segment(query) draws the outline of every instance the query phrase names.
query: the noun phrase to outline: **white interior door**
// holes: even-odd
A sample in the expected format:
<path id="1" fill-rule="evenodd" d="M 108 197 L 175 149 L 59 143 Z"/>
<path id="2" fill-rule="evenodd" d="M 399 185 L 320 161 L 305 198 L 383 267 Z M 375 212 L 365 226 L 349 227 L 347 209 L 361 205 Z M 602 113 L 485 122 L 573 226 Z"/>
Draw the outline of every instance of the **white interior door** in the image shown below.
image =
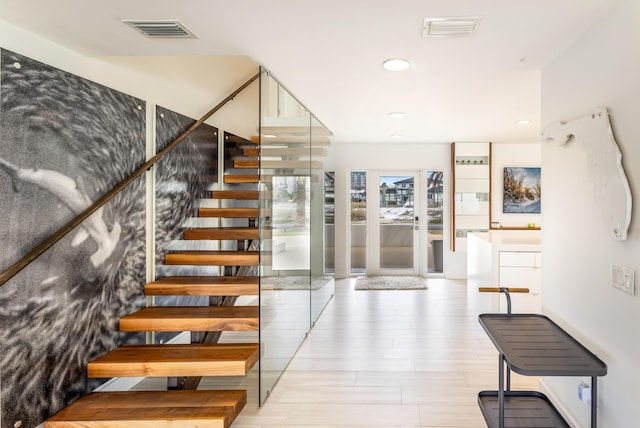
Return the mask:
<path id="1" fill-rule="evenodd" d="M 420 262 L 420 172 L 415 170 L 368 171 L 367 186 L 367 222 L 366 271 L 367 275 L 418 275 L 421 269 Z"/>

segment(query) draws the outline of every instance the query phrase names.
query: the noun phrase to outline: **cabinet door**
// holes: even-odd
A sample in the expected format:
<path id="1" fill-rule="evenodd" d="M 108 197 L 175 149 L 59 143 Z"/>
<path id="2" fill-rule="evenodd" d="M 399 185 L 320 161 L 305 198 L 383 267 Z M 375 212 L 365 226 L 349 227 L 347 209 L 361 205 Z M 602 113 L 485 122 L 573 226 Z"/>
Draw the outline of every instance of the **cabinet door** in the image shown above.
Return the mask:
<path id="1" fill-rule="evenodd" d="M 499 274 L 499 279 L 500 287 L 512 287 L 529 288 L 530 293 L 534 293 L 539 294 L 541 286 L 540 269 L 532 267 L 500 267 Z"/>
<path id="2" fill-rule="evenodd" d="M 512 313 L 516 314 L 520 313 L 537 314 L 541 313 L 541 296 L 538 294 L 527 294 L 515 293 L 511 295 L 512 301 Z M 507 307 L 505 299 L 500 299 L 500 312 L 505 313 L 507 312 Z"/>
<path id="3" fill-rule="evenodd" d="M 515 287 L 528 288 L 530 292 L 526 294 L 516 293 L 512 294 L 512 311 L 515 313 L 539 313 L 541 310 L 541 285 L 540 252 L 500 252 L 499 257 L 499 283 L 501 287 Z M 500 307 L 502 312 L 506 312 L 506 303 L 501 302 Z"/>
<path id="4" fill-rule="evenodd" d="M 532 267 L 539 266 L 539 264 L 536 264 L 536 255 L 540 254 L 537 252 L 506 252 L 502 251 L 504 252 L 500 252 L 499 260 L 499 264 L 502 268 L 503 266 L 520 267 Z"/>

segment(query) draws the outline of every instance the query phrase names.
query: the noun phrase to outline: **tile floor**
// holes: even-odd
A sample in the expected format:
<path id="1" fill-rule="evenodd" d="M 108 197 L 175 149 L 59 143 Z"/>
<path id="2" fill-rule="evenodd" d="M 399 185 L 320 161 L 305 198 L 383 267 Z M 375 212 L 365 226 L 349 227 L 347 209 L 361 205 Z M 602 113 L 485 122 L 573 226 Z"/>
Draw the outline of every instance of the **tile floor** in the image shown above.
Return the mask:
<path id="1" fill-rule="evenodd" d="M 336 281 L 336 293 L 263 406 L 259 409 L 252 399 L 232 428 L 302 427 L 345 428 L 368 427 L 404 428 L 417 427 L 487 427 L 477 404 L 477 391 L 497 388 L 497 353 L 477 321 L 477 313 L 466 302 L 466 282 L 430 278 L 428 290 L 406 291 L 353 291 L 354 279 Z M 514 375 L 513 386 L 520 388 L 536 388 L 538 380 Z"/>
<path id="2" fill-rule="evenodd" d="M 476 311 L 466 303 L 466 282 L 441 279 L 428 279 L 429 290 L 385 291 L 353 291 L 354 279 L 336 281 L 336 293 L 262 407 L 257 406 L 257 377 L 255 372 L 245 380 L 243 387 L 249 389 L 249 402 L 231 428 L 353 428 L 376 427 L 381 428 L 452 427 L 468 428 L 487 427 L 477 404 L 477 392 L 497 388 L 497 352 L 478 323 Z M 512 387 L 522 389 L 537 389 L 537 379 L 524 377 L 513 374 Z M 200 388 L 221 388 L 219 380 L 204 378 Z"/>

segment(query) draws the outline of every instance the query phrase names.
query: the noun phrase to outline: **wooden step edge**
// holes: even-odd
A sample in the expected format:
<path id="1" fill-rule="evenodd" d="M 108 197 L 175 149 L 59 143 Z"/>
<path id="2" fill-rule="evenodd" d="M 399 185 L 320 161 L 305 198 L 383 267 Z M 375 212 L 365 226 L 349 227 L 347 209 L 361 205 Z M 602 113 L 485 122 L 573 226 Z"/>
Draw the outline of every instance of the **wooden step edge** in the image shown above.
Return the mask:
<path id="1" fill-rule="evenodd" d="M 267 157 L 286 157 L 288 160 L 296 157 L 303 157 L 307 158 L 312 157 L 314 158 L 327 156 L 327 149 L 319 147 L 301 146 L 294 147 L 286 146 L 279 146 L 275 145 L 273 146 L 263 146 L 259 149 L 252 149 L 258 151 L 258 155 L 263 158 Z M 255 153 L 249 149 L 244 149 L 245 151 L 243 154 L 247 155 Z"/>
<path id="2" fill-rule="evenodd" d="M 203 207 L 198 209 L 198 217 L 208 217 L 231 218 L 257 218 L 261 212 L 258 208 L 213 208 Z"/>
<path id="3" fill-rule="evenodd" d="M 252 227 L 221 227 L 219 228 L 196 228 L 185 230 L 183 233 L 183 240 L 249 240 L 258 239 L 259 232 L 258 228 Z"/>
<path id="4" fill-rule="evenodd" d="M 255 135 L 250 138 L 255 144 L 259 144 L 262 146 L 277 145 L 306 146 L 310 145 L 314 147 L 323 146 L 331 146 L 331 140 L 328 136 L 304 133 L 303 135 L 283 135 L 274 128 L 272 133 L 266 131 L 264 135 L 268 134 L 272 135 L 279 134 L 278 136 L 271 138 L 262 138 L 261 142 L 259 136 Z"/>
<path id="5" fill-rule="evenodd" d="M 193 428 L 197 427 L 216 428 L 229 428 L 247 403 L 247 390 L 189 390 L 183 391 L 172 390 L 168 391 L 132 391 L 96 392 L 85 395 L 44 422 L 45 428 L 127 428 L 156 427 L 160 428 L 179 427 Z"/>
<path id="6" fill-rule="evenodd" d="M 213 190 L 212 193 L 212 199 L 222 199 L 245 200 L 259 200 L 259 191 L 255 190 Z"/>
<path id="7" fill-rule="evenodd" d="M 162 345 L 158 344 L 140 345 L 123 345 L 92 361 L 87 364 L 87 378 L 134 377 L 197 376 L 246 376 L 257 361 L 259 347 L 258 343 L 246 344 L 237 344 L 233 343 L 221 344 L 182 344 Z"/>
<path id="8" fill-rule="evenodd" d="M 322 169 L 323 165 L 321 161 L 299 160 L 263 160 L 260 165 L 262 169 L 303 169 L 301 170 L 310 169 Z"/>
<path id="9" fill-rule="evenodd" d="M 253 183 L 259 183 L 259 175 L 255 174 L 228 174 L 224 176 L 224 183 Z"/>
<path id="10" fill-rule="evenodd" d="M 128 332 L 158 331 L 167 332 L 198 331 L 255 331 L 259 329 L 260 308 L 256 306 L 159 306 L 145 308 L 119 319 L 119 331 Z"/>
<path id="11" fill-rule="evenodd" d="M 164 265 L 182 265 L 205 266 L 257 266 L 259 263 L 259 251 L 179 251 L 165 254 Z"/>
<path id="12" fill-rule="evenodd" d="M 234 161 L 234 168 L 239 169 L 258 169 L 260 166 L 260 161 L 258 160 L 247 160 L 237 159 L 235 160 Z"/>
<path id="13" fill-rule="evenodd" d="M 259 294 L 259 277 L 255 276 L 249 276 L 245 277 L 241 276 L 226 277 L 204 276 L 180 276 L 178 277 L 166 277 L 147 284 L 144 289 L 145 295 L 178 295 L 201 296 L 230 296 L 253 295 Z"/>

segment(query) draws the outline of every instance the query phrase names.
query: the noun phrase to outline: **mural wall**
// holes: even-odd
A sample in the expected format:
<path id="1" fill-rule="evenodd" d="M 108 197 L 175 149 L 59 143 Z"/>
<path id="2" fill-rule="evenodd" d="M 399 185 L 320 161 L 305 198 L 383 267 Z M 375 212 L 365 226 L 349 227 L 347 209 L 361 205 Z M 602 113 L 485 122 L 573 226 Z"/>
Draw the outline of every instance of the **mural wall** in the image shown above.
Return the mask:
<path id="1" fill-rule="evenodd" d="M 217 128 L 205 124 L 199 127 L 157 164 L 156 179 L 156 277 L 186 275 L 218 275 L 217 267 L 167 266 L 163 264 L 164 256 L 167 252 L 179 250 L 210 250 L 212 245 L 217 245 L 216 241 L 182 241 L 182 234 L 186 220 L 197 216 L 197 211 L 201 201 L 206 198 L 211 199 L 210 189 L 218 180 L 218 132 Z M 156 134 L 157 150 L 161 150 L 196 122 L 195 120 L 161 107 L 156 107 Z M 209 305 L 208 298 L 200 296 L 157 296 L 154 305 Z M 164 343 L 176 333 L 156 333 L 155 342 Z"/>
<path id="2" fill-rule="evenodd" d="M 205 126 L 159 163 L 156 169 L 156 194 L 147 196 L 145 178 L 138 179 L 92 216 L 0 288 L 0 428 L 35 427 L 52 414 L 103 383 L 104 379 L 86 380 L 86 363 L 125 343 L 143 343 L 145 334 L 123 334 L 118 332 L 118 319 L 146 305 L 143 293 L 147 255 L 152 252 L 156 258 L 158 277 L 169 275 L 213 275 L 219 273 L 185 269 L 183 273 L 171 272 L 162 264 L 164 253 L 192 246 L 220 245 L 216 242 L 189 242 L 180 240 L 185 218 L 196 216 L 198 206 L 210 196 L 208 189 L 217 182 L 218 130 Z M 146 103 L 141 100 L 6 50 L 0 49 L 0 220 L 0 273 L 5 270 L 99 198 L 144 162 L 146 150 Z M 159 107 L 156 112 L 158 150 L 192 124 L 193 120 Z M 146 248 L 146 197 L 156 200 L 156 248 Z M 231 134 L 225 134 L 225 141 L 229 141 L 229 160 L 243 156 L 242 147 L 248 143 Z M 160 299 L 159 304 L 175 304 L 179 302 Z M 224 246 L 236 247 L 237 242 L 227 241 Z"/>
<path id="3" fill-rule="evenodd" d="M 19 420 L 22 427 L 32 427 L 99 384 L 100 380 L 89 381 L 85 378 L 86 363 L 122 343 L 144 341 L 143 334 L 125 335 L 117 332 L 118 319 L 144 305 L 142 290 L 145 278 L 145 181 L 141 177 L 32 264 L 0 288 L 0 345 L 2 428 L 14 427 Z M 0 270 L 5 270 L 125 177 L 145 160 L 145 102 L 6 50 L 0 53 L 0 181 Z"/>

